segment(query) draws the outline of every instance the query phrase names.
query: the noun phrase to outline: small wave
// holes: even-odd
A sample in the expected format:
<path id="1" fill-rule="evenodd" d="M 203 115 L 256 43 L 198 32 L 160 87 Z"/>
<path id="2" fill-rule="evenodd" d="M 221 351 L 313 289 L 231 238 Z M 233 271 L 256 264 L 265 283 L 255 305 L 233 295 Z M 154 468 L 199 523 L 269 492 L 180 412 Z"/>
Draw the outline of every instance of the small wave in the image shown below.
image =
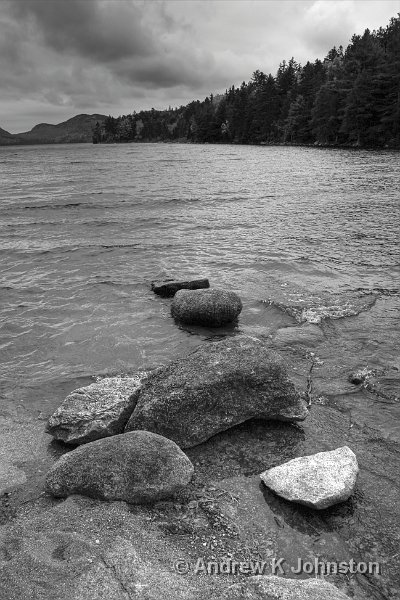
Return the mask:
<path id="1" fill-rule="evenodd" d="M 165 197 L 166 198 L 162 199 L 162 205 L 175 204 L 186 204 L 202 202 L 204 201 L 204 198 L 200 197 L 183 197 L 179 198 L 175 197 Z"/>
<path id="2" fill-rule="evenodd" d="M 12 286 L 8 285 L 4 286 L 0 286 L 0 291 L 14 291 L 21 292 L 21 289 L 22 290 L 24 294 L 35 294 L 44 292 L 43 288 L 37 287 L 25 287 L 25 283 L 20 283 L 22 284 L 18 285 L 17 284 Z"/>
<path id="3" fill-rule="evenodd" d="M 99 280 L 97 281 L 86 282 L 88 283 L 85 285 L 107 285 L 115 287 L 125 287 L 135 285 L 129 283 L 110 281 L 112 280 Z"/>
<path id="4" fill-rule="evenodd" d="M 100 247 L 105 249 L 124 248 L 136 248 L 141 247 L 141 245 L 137 243 L 133 244 L 119 244 L 101 245 Z"/>
<path id="5" fill-rule="evenodd" d="M 399 296 L 400 294 L 400 289 L 396 288 L 391 289 L 385 288 L 381 288 L 378 287 L 370 289 L 364 288 L 357 288 L 357 291 L 362 292 L 366 294 L 377 294 L 383 296 Z"/>
<path id="6" fill-rule="evenodd" d="M 56 204 L 34 205 L 28 205 L 21 207 L 17 207 L 15 208 L 19 208 L 23 210 L 30 210 L 51 209 L 61 209 L 65 208 L 76 207 L 81 205 L 84 204 L 80 202 L 78 203 L 70 203 L 59 205 L 61 204 Z"/>
<path id="7" fill-rule="evenodd" d="M 115 208 L 115 205 L 107 205 L 94 203 L 76 202 L 72 202 L 74 203 L 58 204 L 49 203 L 47 204 L 27 205 L 18 207 L 18 206 L 11 207 L 14 214 L 16 211 L 39 210 L 61 210 L 71 208 L 75 208 L 82 207 L 85 209 L 110 209 Z"/>
<path id="8" fill-rule="evenodd" d="M 186 163 L 190 161 L 187 159 L 158 159 L 158 161 L 156 162 L 163 163 L 175 163 L 179 162 Z"/>

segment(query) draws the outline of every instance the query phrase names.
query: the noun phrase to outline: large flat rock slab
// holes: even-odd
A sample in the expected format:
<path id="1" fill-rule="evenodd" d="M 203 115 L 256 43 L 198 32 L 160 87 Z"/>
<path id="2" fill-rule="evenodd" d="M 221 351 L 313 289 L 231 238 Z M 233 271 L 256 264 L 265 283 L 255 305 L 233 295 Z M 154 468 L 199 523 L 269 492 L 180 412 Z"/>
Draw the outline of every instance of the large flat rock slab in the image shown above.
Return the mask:
<path id="1" fill-rule="evenodd" d="M 51 438 L 45 432 L 45 426 L 44 422 L 25 415 L 21 417 L 9 415 L 10 416 L 0 416 L 0 496 L 17 486 L 25 483 L 31 474 L 32 468 L 32 463 L 48 463 L 47 446 Z"/>
<path id="2" fill-rule="evenodd" d="M 302 394 L 292 382 L 284 360 L 259 340 L 242 336 L 228 338 L 223 341 L 205 344 L 193 353 L 159 370 L 148 378 L 143 385 L 138 402 L 126 427 L 126 432 L 138 429 L 152 431 L 173 440 L 182 448 L 194 446 L 203 442 L 219 432 L 252 418 L 272 419 L 291 422 L 304 420 L 309 412 Z"/>
<path id="3" fill-rule="evenodd" d="M 277 330 L 273 337 L 274 344 L 281 346 L 289 345 L 287 346 L 298 345 L 313 348 L 324 341 L 325 337 L 323 332 L 318 325 L 308 323 L 295 327 L 285 327 Z"/>
<path id="4" fill-rule="evenodd" d="M 195 582 L 179 575 L 173 570 L 174 561 L 186 556 L 184 552 L 179 552 L 150 524 L 145 515 L 133 514 L 124 502 L 105 503 L 74 496 L 59 505 L 40 514 L 21 518 L 0 530 L 0 596 L 2 600 L 121 600 L 141 598 L 148 600 L 200 600 L 201 596 Z"/>

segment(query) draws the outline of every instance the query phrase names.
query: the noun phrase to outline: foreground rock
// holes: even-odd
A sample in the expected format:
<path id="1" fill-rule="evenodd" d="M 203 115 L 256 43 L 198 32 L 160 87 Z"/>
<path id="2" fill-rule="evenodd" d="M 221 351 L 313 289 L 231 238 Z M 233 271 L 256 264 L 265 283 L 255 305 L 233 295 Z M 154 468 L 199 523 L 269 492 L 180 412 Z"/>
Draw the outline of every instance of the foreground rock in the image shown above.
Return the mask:
<path id="1" fill-rule="evenodd" d="M 241 336 L 212 343 L 206 343 L 191 354 L 161 369 L 149 377 L 143 385 L 139 400 L 126 427 L 126 431 L 141 429 L 153 431 L 171 439 L 183 448 L 194 446 L 203 442 L 217 433 L 252 418 L 273 419 L 283 421 L 300 421 L 305 419 L 308 413 L 305 401 L 288 376 L 283 359 L 267 348 L 261 341 Z"/>
<path id="2" fill-rule="evenodd" d="M 318 509 L 325 509 L 337 503 L 347 500 L 353 493 L 359 471 L 356 456 L 349 447 L 345 446 L 332 451 L 318 453 L 311 456 L 300 457 L 266 471 L 260 475 L 265 485 L 287 500 L 291 501 Z"/>
<path id="3" fill-rule="evenodd" d="M 186 553 L 174 548 L 171 536 L 162 536 L 143 513 L 131 510 L 124 502 L 103 503 L 80 496 L 74 496 L 39 515 L 35 514 L 30 518 L 22 517 L 5 528 L 0 529 L 0 599 L 5 600 L 126 600 L 132 599 L 155 600 L 200 600 L 210 595 L 194 593 L 196 582 L 173 572 L 173 563 L 179 559 L 186 558 Z"/>
<path id="4" fill-rule="evenodd" d="M 181 490 L 189 483 L 194 471 L 191 461 L 172 441 L 147 431 L 136 431 L 131 433 L 95 441 L 80 447 L 61 457 L 48 472 L 46 479 L 46 487 L 48 492 L 57 497 L 65 497 L 72 494 L 81 494 L 94 498 L 109 500 L 123 500 L 130 503 L 142 503 L 154 501 L 168 497 Z"/>
<path id="5" fill-rule="evenodd" d="M 254 576 L 248 578 L 245 583 L 232 585 L 223 596 L 221 600 L 237 600 L 241 599 L 262 600 L 348 600 L 348 596 L 341 592 L 333 585 L 322 579 L 297 580 L 274 576 Z"/>
<path id="6" fill-rule="evenodd" d="M 172 302 L 171 309 L 171 315 L 182 323 L 214 327 L 219 327 L 236 320 L 242 309 L 242 303 L 238 295 L 232 292 L 216 289 L 210 289 L 208 290 L 181 290 L 177 292 Z"/>
<path id="7" fill-rule="evenodd" d="M 104 379 L 91 385 L 73 391 L 49 419 L 46 430 L 56 439 L 69 444 L 82 444 L 117 434 L 122 433 L 128 419 L 136 404 L 140 390 L 141 382 L 140 377 L 130 378 L 113 377 Z"/>
<path id="8" fill-rule="evenodd" d="M 37 492 L 22 495 L 17 490 L 8 497 L 13 509 L 10 522 L 0 527 L 0 600 L 110 600 L 127 600 L 129 594 L 145 600 L 220 600 L 229 586 L 247 579 L 249 575 L 202 575 L 192 570 L 186 575 L 174 573 L 174 563 L 178 558 L 195 562 L 199 556 L 214 562 L 229 556 L 238 561 L 267 561 L 265 575 L 272 574 L 272 558 L 284 557 L 282 577 L 292 577 L 291 566 L 296 567 L 299 557 L 304 561 L 373 561 L 382 564 L 381 574 L 348 574 L 327 575 L 326 579 L 355 600 L 399 600 L 400 582 L 397 551 L 400 532 L 400 489 L 397 475 L 399 459 L 398 448 L 355 426 L 349 429 L 347 415 L 326 406 L 314 404 L 307 419 L 298 427 L 272 421 L 251 421 L 215 436 L 206 444 L 190 449 L 187 453 L 196 467 L 196 480 L 172 501 L 164 501 L 150 505 L 128 505 L 123 502 L 105 502 L 81 496 L 72 496 L 61 502 L 43 494 L 43 484 L 36 478 Z M 349 445 L 356 453 L 360 465 L 359 486 L 362 501 L 337 506 L 335 510 L 317 511 L 284 501 L 260 483 L 260 471 L 293 458 L 333 447 Z M 29 464 L 29 478 L 36 472 L 37 466 Z"/>
<path id="9" fill-rule="evenodd" d="M 209 280 L 205 278 L 204 279 L 200 279 L 184 281 L 180 281 L 168 280 L 161 282 L 152 282 L 151 287 L 152 291 L 156 294 L 163 297 L 173 297 L 177 291 L 184 289 L 190 290 L 201 289 L 210 287 Z"/>

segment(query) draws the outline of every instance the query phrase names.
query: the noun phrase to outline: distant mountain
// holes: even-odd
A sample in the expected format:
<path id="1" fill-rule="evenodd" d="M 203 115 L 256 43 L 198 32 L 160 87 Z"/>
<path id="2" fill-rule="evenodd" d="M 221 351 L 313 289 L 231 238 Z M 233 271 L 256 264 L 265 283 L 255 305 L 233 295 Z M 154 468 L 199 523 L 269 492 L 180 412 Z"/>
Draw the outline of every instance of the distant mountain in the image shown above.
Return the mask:
<path id="1" fill-rule="evenodd" d="M 101 126 L 106 119 L 106 115 L 96 114 L 91 115 L 81 114 L 57 125 L 43 123 L 35 126 L 30 131 L 16 134 L 12 134 L 0 128 L 0 145 L 33 144 L 81 143 L 88 142 L 92 142 L 93 131 L 97 121 Z"/>
<path id="2" fill-rule="evenodd" d="M 18 143 L 19 143 L 17 137 L 10 133 L 0 128 L 0 145 L 14 145 Z"/>

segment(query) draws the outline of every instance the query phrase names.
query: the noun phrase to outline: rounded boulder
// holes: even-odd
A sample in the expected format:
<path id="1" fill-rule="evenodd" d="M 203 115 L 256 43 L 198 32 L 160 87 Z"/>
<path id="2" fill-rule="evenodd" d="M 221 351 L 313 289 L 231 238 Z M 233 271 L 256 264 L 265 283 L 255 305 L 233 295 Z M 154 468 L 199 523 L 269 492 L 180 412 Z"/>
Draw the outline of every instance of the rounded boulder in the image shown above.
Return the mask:
<path id="1" fill-rule="evenodd" d="M 190 481 L 194 471 L 191 461 L 174 442 L 162 436 L 146 431 L 138 431 L 122 434 L 88 443 L 62 456 L 52 467 L 46 476 L 46 490 L 55 497 L 65 497 L 74 493 L 105 500 L 120 500 L 135 504 L 151 502 L 169 497 L 184 488 Z"/>
<path id="2" fill-rule="evenodd" d="M 171 316 L 185 324 L 199 325 L 213 327 L 219 327 L 234 321 L 238 316 L 242 309 L 242 303 L 239 297 L 236 293 L 224 290 L 216 289 L 203 289 L 199 290 L 181 290 L 176 293 L 172 302 L 171 309 Z"/>

